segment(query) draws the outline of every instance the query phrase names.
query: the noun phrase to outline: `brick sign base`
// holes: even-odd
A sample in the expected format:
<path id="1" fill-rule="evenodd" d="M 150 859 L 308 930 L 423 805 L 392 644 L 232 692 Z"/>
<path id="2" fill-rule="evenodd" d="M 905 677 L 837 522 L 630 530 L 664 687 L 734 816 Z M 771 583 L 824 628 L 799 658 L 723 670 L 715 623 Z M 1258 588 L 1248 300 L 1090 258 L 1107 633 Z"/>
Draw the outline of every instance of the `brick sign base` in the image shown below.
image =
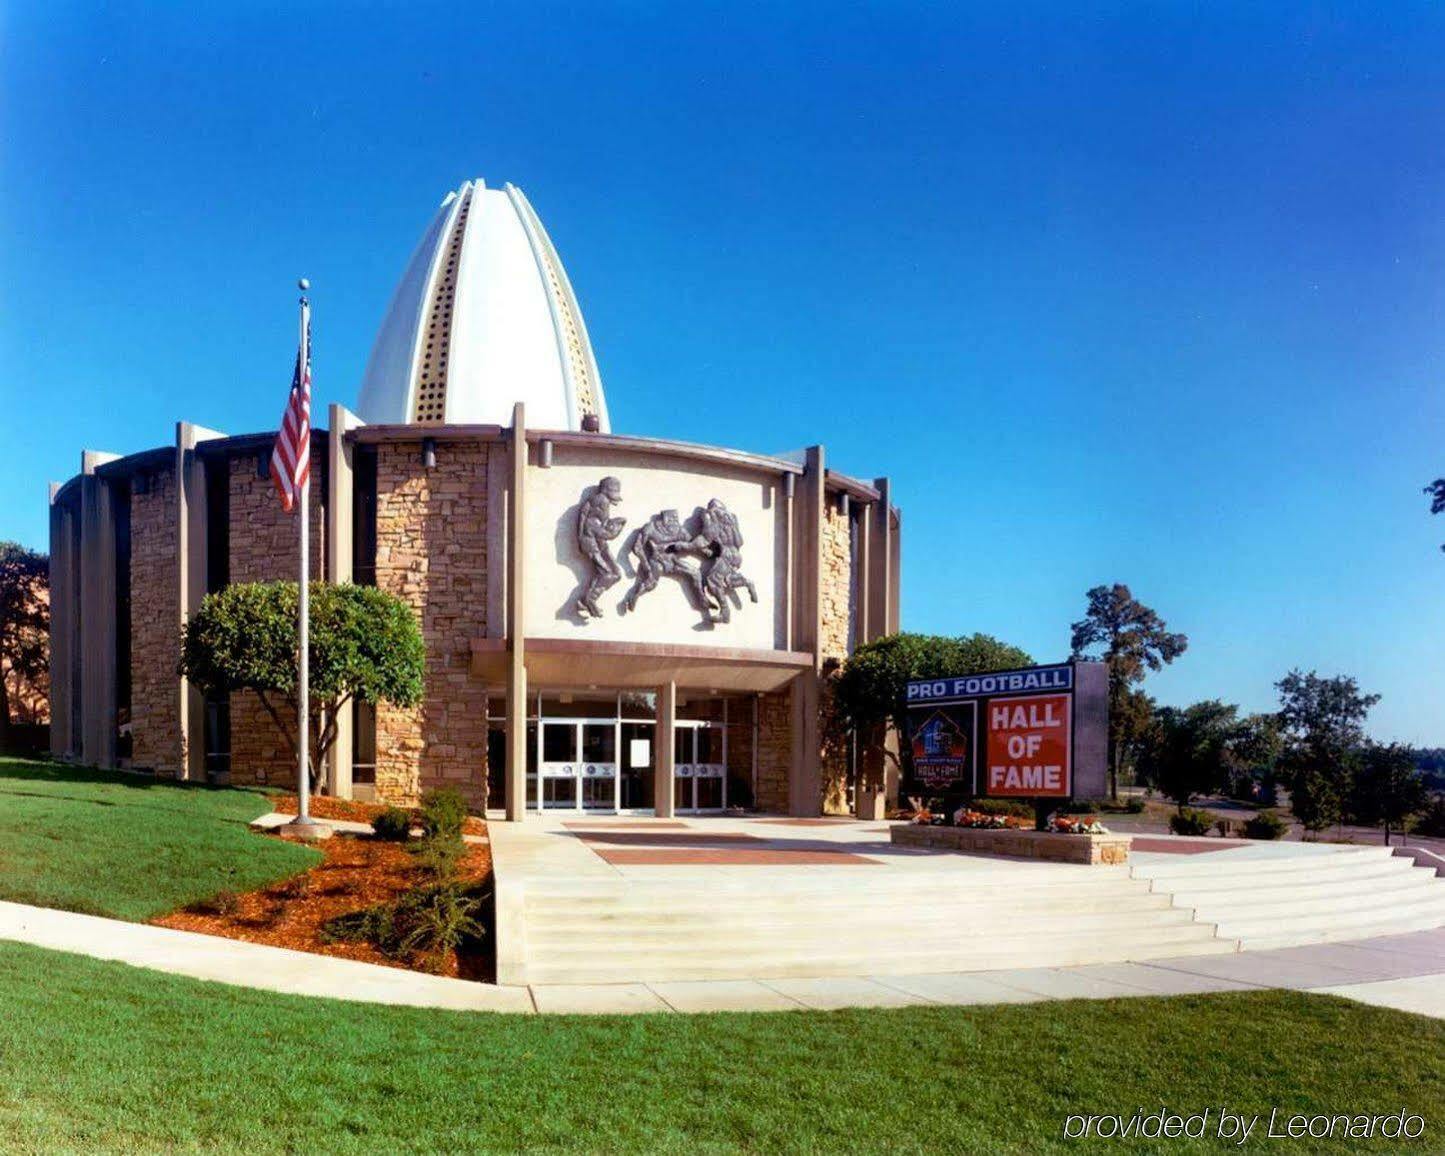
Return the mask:
<path id="1" fill-rule="evenodd" d="M 891 842 L 900 845 L 1088 865 L 1118 865 L 1127 863 L 1131 839 L 1127 834 L 1079 835 L 1022 830 L 952 827 L 908 824 L 892 826 Z"/>

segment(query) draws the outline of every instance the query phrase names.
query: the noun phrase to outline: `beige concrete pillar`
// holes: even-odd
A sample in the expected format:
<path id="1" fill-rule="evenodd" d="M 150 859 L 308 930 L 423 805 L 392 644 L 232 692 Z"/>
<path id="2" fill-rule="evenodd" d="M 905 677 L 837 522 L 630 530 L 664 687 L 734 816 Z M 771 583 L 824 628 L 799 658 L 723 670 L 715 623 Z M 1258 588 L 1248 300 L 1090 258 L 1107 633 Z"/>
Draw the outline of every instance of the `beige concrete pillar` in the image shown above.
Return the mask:
<path id="1" fill-rule="evenodd" d="M 115 766 L 116 710 L 116 547 L 113 490 L 95 470 L 117 456 L 85 450 L 82 455 L 79 569 L 80 683 L 81 707 L 80 759 L 87 765 L 109 768 Z"/>
<path id="2" fill-rule="evenodd" d="M 674 801 L 675 753 L 675 724 L 677 704 L 677 687 L 673 680 L 659 686 L 656 692 L 655 719 L 654 776 L 654 811 L 657 818 L 672 818 L 675 813 Z"/>
<path id="3" fill-rule="evenodd" d="M 353 581 L 354 541 L 354 448 L 346 433 L 362 423 L 343 406 L 333 403 L 328 410 L 326 534 L 326 580 L 334 585 Z M 352 777 L 354 743 L 353 708 L 347 703 L 336 722 L 335 739 L 327 756 L 326 779 L 330 792 L 337 797 L 347 799 L 353 798 Z"/>
<path id="4" fill-rule="evenodd" d="M 796 816 L 809 817 L 822 814 L 821 739 L 819 712 L 819 688 L 821 621 L 820 591 L 823 569 L 823 522 L 826 499 L 826 467 L 823 446 L 812 446 L 805 453 L 804 473 L 799 477 L 795 489 L 795 581 L 796 603 L 794 647 L 813 654 L 813 667 L 795 678 L 792 685 L 792 764 L 789 779 L 789 812 Z"/>
<path id="5" fill-rule="evenodd" d="M 869 571 L 867 576 L 868 600 L 869 641 L 890 633 L 891 608 L 894 604 L 894 573 L 893 560 L 894 540 L 890 507 L 891 486 L 888 478 L 877 478 L 873 484 L 880 494 L 879 500 L 871 505 L 865 517 L 869 525 L 870 546 Z"/>
<path id="6" fill-rule="evenodd" d="M 209 588 L 210 578 L 207 569 L 208 522 L 206 468 L 197 451 L 199 443 L 226 436 L 220 432 L 179 421 L 176 428 L 176 522 L 179 595 L 177 633 L 199 607 Z M 178 676 L 178 700 L 180 748 L 176 755 L 181 777 L 194 781 L 205 781 L 205 700 L 201 688 Z"/>
<path id="7" fill-rule="evenodd" d="M 509 460 L 508 499 L 506 506 L 506 630 L 508 661 L 507 693 L 506 774 L 506 821 L 517 822 L 525 817 L 526 794 L 527 676 L 525 665 L 525 576 L 524 553 L 525 513 L 525 483 L 527 460 L 524 405 L 518 402 L 514 407 L 512 427 L 507 436 Z"/>
<path id="8" fill-rule="evenodd" d="M 77 668 L 75 658 L 78 610 L 75 576 L 76 556 L 76 518 L 71 499 L 64 502 L 56 501 L 61 486 L 52 483 L 50 498 L 50 550 L 49 573 L 50 603 L 50 751 L 53 758 L 67 760 L 78 756 L 78 738 L 74 725 L 77 703 L 74 691 Z"/>

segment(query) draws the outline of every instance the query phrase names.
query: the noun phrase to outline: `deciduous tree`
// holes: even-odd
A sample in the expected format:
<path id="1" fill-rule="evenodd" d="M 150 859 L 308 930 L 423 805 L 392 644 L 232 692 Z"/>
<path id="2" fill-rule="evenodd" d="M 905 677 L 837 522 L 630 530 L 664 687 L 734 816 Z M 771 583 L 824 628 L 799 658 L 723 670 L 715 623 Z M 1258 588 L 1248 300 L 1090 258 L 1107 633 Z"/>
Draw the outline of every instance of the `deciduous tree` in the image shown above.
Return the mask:
<path id="1" fill-rule="evenodd" d="M 940 678 L 1027 666 L 1034 662 L 1027 652 L 983 633 L 954 637 L 908 633 L 899 633 L 859 646 L 843 666 L 833 683 L 834 711 L 839 724 L 907 773 L 909 751 L 896 752 L 897 745 L 886 741 L 888 730 L 898 737 L 907 733 L 905 696 L 909 679 Z"/>
<path id="2" fill-rule="evenodd" d="M 1132 744 L 1137 742 L 1138 706 L 1129 702 L 1129 694 L 1152 671 L 1159 670 L 1183 653 L 1189 644 L 1186 634 L 1170 632 L 1157 612 L 1135 599 L 1127 585 L 1097 586 L 1088 591 L 1086 616 L 1071 626 L 1071 650 L 1074 658 L 1102 658 L 1109 670 L 1109 772 L 1111 797 L 1117 799 L 1120 773 Z"/>
<path id="3" fill-rule="evenodd" d="M 1193 797 L 1215 793 L 1224 785 L 1229 771 L 1230 745 L 1238 730 L 1237 707 L 1214 700 L 1206 700 L 1185 708 L 1163 707 L 1156 710 L 1150 735 L 1141 752 L 1140 768 L 1165 795 L 1175 802 L 1181 814 Z"/>
<path id="4" fill-rule="evenodd" d="M 0 542 L 0 750 L 8 747 L 11 718 L 11 698 L 25 688 L 40 685 L 48 672 L 49 652 L 48 557 L 15 542 Z"/>
<path id="5" fill-rule="evenodd" d="M 418 704 L 422 697 L 425 657 L 423 641 L 412 609 L 396 597 L 372 587 L 313 583 L 310 592 L 309 645 L 310 734 L 309 765 L 313 786 L 319 787 L 325 756 L 335 739 L 338 716 L 353 700 L 406 707 Z M 298 585 L 293 582 L 236 584 L 207 596 L 183 630 L 181 673 L 208 692 L 253 692 L 277 726 L 294 755 L 297 751 L 296 716 Z"/>
<path id="6" fill-rule="evenodd" d="M 1403 831 L 1408 820 L 1428 804 L 1429 794 L 1412 752 L 1408 747 L 1397 744 L 1384 745 L 1369 743 L 1359 753 L 1350 798 L 1350 814 L 1354 822 L 1370 825 L 1384 825 L 1384 840 L 1388 845 L 1392 829 Z"/>
<path id="7" fill-rule="evenodd" d="M 1437 514 L 1445 512 L 1445 478 L 1438 478 L 1424 488 L 1424 492 L 1431 497 L 1431 514 Z M 1445 551 L 1445 545 L 1442 545 L 1441 549 Z"/>
<path id="8" fill-rule="evenodd" d="M 1316 833 L 1341 820 L 1364 738 L 1364 721 L 1381 696 L 1362 693 L 1355 679 L 1347 676 L 1326 677 L 1294 669 L 1276 684 L 1282 700 L 1279 718 L 1284 743 L 1278 764 L 1291 793 L 1291 809 L 1306 830 Z"/>

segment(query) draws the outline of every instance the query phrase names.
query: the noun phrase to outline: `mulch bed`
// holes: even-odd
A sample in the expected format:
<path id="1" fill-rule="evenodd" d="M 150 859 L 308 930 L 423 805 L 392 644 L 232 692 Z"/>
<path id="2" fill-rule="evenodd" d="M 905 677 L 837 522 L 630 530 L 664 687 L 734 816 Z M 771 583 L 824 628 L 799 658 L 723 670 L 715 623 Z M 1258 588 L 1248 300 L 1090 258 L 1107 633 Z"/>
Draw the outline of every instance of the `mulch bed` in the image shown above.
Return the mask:
<path id="1" fill-rule="evenodd" d="M 388 809 L 388 805 L 335 798 L 330 796 L 312 795 L 309 810 L 313 817 L 325 820 L 348 821 L 370 823 L 382 812 Z M 281 795 L 274 798 L 274 810 L 281 814 L 297 814 L 299 805 L 297 795 Z M 465 820 L 464 833 L 468 835 L 486 835 L 485 821 L 478 816 L 470 816 Z M 413 816 L 419 815 L 418 809 L 411 809 Z"/>
<path id="2" fill-rule="evenodd" d="M 237 897 L 234 910 L 225 914 L 188 908 L 151 920 L 155 925 L 405 969 L 405 964 L 387 957 L 366 943 L 322 941 L 321 927 L 333 917 L 397 899 L 407 890 L 427 884 L 428 878 L 401 844 L 339 834 L 317 846 L 324 856 L 324 862 L 299 876 Z M 462 882 L 481 881 L 491 874 L 490 848 L 484 844 L 470 844 L 457 874 Z M 480 979 L 480 960 L 450 960 L 441 974 Z M 333 800 L 347 807 L 363 805 Z"/>

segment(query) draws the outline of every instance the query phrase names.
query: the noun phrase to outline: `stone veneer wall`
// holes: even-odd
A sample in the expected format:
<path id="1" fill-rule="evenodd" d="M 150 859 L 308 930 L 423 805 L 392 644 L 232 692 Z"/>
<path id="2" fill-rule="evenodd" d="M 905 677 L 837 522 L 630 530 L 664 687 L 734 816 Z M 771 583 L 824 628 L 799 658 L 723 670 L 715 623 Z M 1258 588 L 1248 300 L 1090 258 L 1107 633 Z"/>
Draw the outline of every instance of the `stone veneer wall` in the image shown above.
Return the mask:
<path id="1" fill-rule="evenodd" d="M 424 701 L 418 708 L 403 710 L 382 706 L 377 713 L 376 798 L 400 805 L 415 804 L 424 788 L 442 785 L 457 786 L 477 808 L 487 803 L 487 697 L 485 684 L 470 673 L 470 642 L 487 632 L 487 473 L 489 446 L 485 443 L 447 442 L 438 446 L 436 467 L 425 469 L 419 441 L 379 445 L 377 457 L 377 586 L 407 601 L 417 613 L 426 645 L 427 661 Z"/>
<path id="2" fill-rule="evenodd" d="M 792 689 L 762 695 L 759 701 L 758 754 L 758 774 L 756 808 L 763 811 L 786 814 L 790 810 L 789 781 L 792 758 Z"/>
<path id="3" fill-rule="evenodd" d="M 131 632 L 130 717 L 132 728 L 131 766 L 169 776 L 182 774 L 186 757 L 180 717 L 180 686 L 177 671 L 180 650 L 179 559 L 178 509 L 174 467 L 149 474 L 145 487 L 132 485 L 130 501 L 131 558 L 130 562 L 131 622 L 118 624 Z"/>
<path id="4" fill-rule="evenodd" d="M 824 508 L 822 534 L 822 564 L 819 596 L 820 618 L 819 658 L 824 665 L 824 680 L 820 692 L 820 730 L 824 743 L 821 762 L 824 813 L 847 812 L 847 749 L 833 724 L 829 669 L 849 656 L 855 591 L 852 546 L 853 519 L 838 510 L 837 495 L 831 495 Z"/>
<path id="5" fill-rule="evenodd" d="M 831 495 L 824 512 L 822 530 L 822 561 L 819 596 L 820 622 L 819 660 L 847 658 L 850 650 L 854 590 L 852 548 L 853 522 L 851 516 L 838 512 L 836 495 Z"/>
<path id="6" fill-rule="evenodd" d="M 249 454 L 231 458 L 229 476 L 229 579 L 231 583 L 295 580 L 297 561 L 297 526 L 294 515 L 283 512 L 270 477 L 257 477 L 256 456 Z M 295 786 L 295 760 L 281 732 L 253 693 L 245 692 L 231 695 L 231 782 Z M 324 577 L 324 517 L 321 500 L 324 484 L 314 457 L 310 497 L 310 572 L 314 581 Z M 284 703 L 278 708 L 289 724 L 294 726 L 294 713 Z"/>

